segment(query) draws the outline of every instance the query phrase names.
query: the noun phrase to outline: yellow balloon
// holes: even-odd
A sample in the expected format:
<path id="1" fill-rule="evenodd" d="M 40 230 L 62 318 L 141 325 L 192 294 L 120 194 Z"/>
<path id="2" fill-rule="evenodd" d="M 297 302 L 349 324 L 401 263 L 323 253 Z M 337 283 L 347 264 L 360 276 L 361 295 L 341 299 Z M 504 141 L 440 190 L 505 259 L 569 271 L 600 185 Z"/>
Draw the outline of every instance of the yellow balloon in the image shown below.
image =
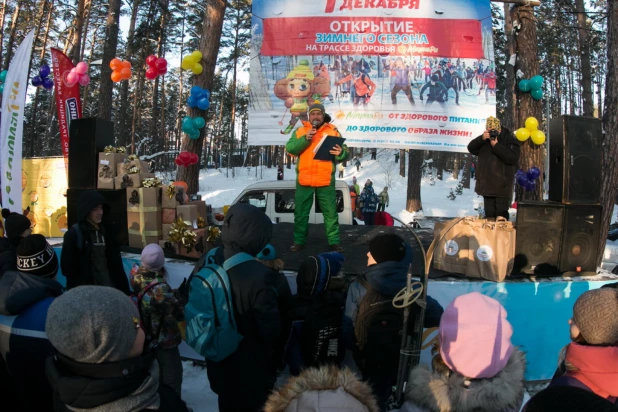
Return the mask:
<path id="1" fill-rule="evenodd" d="M 525 128 L 529 130 L 531 132 L 538 129 L 538 124 L 539 124 L 537 119 L 533 117 L 530 117 L 526 119 L 525 124 Z"/>
<path id="2" fill-rule="evenodd" d="M 199 62 L 202 58 L 202 53 L 199 51 L 195 51 L 191 53 L 191 56 L 195 62 Z"/>
<path id="3" fill-rule="evenodd" d="M 540 145 L 544 143 L 546 139 L 544 132 L 539 130 L 536 130 L 531 133 L 531 141 L 537 145 Z"/>
<path id="4" fill-rule="evenodd" d="M 520 128 L 516 131 L 515 135 L 518 140 L 523 142 L 530 138 L 531 134 L 529 130 L 525 128 Z"/>
<path id="5" fill-rule="evenodd" d="M 195 63 L 190 59 L 188 57 L 184 57 L 182 61 L 181 66 L 183 70 L 189 70 L 193 67 Z"/>
<path id="6" fill-rule="evenodd" d="M 203 69 L 202 65 L 198 63 L 195 63 L 191 70 L 192 70 L 193 74 L 198 75 L 202 73 Z"/>

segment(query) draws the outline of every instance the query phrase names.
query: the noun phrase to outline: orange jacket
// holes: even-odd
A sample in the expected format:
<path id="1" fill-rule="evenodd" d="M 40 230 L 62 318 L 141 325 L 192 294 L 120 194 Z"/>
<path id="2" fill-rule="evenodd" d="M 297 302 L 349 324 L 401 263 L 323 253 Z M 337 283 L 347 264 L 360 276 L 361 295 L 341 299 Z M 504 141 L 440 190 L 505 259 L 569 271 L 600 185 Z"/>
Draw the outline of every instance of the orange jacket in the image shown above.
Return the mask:
<path id="1" fill-rule="evenodd" d="M 376 87 L 375 83 L 365 74 L 361 74 L 360 78 L 354 79 L 354 82 L 356 91 L 356 95 L 361 96 L 367 95 L 372 96 L 375 91 Z M 351 74 L 336 82 L 335 85 L 339 85 L 353 79 Z"/>

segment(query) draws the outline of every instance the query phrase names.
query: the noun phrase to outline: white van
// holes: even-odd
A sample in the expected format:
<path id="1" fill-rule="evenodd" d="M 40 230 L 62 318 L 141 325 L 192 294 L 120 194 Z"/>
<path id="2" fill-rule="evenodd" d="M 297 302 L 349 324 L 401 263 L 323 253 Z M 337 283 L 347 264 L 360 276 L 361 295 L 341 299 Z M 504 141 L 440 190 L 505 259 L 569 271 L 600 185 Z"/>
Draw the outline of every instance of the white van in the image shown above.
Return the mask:
<path id="1" fill-rule="evenodd" d="M 277 223 L 284 222 L 294 223 L 295 195 L 296 182 L 292 180 L 282 180 L 278 181 L 266 181 L 253 184 L 244 189 L 232 204 L 241 203 L 248 203 L 261 209 L 270 217 L 272 221 Z M 335 184 L 337 209 L 340 224 L 353 225 L 353 214 L 351 206 L 351 199 L 349 189 L 346 183 L 341 180 L 336 180 Z M 324 219 L 318 204 L 314 199 L 313 205 L 310 212 L 309 219 L 309 224 L 320 224 L 324 223 Z"/>

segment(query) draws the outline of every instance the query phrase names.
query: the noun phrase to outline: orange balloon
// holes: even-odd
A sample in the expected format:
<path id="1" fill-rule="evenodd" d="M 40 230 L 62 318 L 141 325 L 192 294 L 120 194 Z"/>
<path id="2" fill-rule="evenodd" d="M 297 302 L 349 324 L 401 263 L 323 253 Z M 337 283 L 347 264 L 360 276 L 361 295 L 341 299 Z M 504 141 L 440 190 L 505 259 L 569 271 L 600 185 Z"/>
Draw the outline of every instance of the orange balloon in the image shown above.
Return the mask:
<path id="1" fill-rule="evenodd" d="M 111 78 L 113 82 L 120 82 L 122 79 L 122 75 L 121 77 L 120 71 L 116 70 L 117 71 L 113 71 L 111 75 Z"/>
<path id="2" fill-rule="evenodd" d="M 131 63 L 128 61 L 122 61 L 121 66 L 122 64 L 122 68 L 126 68 L 130 69 L 131 67 Z"/>
<path id="3" fill-rule="evenodd" d="M 185 193 L 189 192 L 188 191 L 188 186 L 186 182 L 182 181 L 174 181 L 173 184 L 176 187 L 180 187 L 184 188 Z"/>
<path id="4" fill-rule="evenodd" d="M 117 69 L 121 68 L 122 62 L 120 59 L 116 58 L 115 58 L 110 61 L 110 68 L 114 71 L 119 70 Z"/>
<path id="5" fill-rule="evenodd" d="M 130 78 L 132 74 L 132 72 L 130 68 L 122 68 L 120 71 L 120 73 L 122 80 L 126 80 Z"/>

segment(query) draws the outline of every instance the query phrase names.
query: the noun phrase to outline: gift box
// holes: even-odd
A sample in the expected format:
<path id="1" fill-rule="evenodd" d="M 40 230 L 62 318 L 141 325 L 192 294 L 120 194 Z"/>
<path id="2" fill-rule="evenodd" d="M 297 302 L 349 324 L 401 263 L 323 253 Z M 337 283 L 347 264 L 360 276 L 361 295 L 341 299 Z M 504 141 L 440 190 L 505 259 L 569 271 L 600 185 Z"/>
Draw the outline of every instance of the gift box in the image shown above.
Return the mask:
<path id="1" fill-rule="evenodd" d="M 190 249 L 180 243 L 178 245 L 178 254 L 182 256 L 199 259 L 206 251 L 206 243 L 207 231 L 206 227 L 201 229 L 193 229 L 193 231 L 196 235 L 196 243 Z"/>
<path id="2" fill-rule="evenodd" d="M 162 226 L 162 236 L 163 240 L 167 241 L 169 238 L 169 233 L 171 230 L 173 225 L 171 224 L 167 224 L 163 223 Z"/>
<path id="3" fill-rule="evenodd" d="M 114 189 L 115 185 L 115 181 L 114 179 L 117 175 L 117 165 L 123 163 L 126 158 L 126 154 L 122 153 L 99 153 L 98 164 L 98 173 L 97 188 L 102 189 Z"/>
<path id="4" fill-rule="evenodd" d="M 184 204 L 184 199 L 185 195 L 184 188 L 171 185 L 163 185 L 163 200 L 162 207 L 164 208 L 175 209 L 179 206 Z"/>
<path id="5" fill-rule="evenodd" d="M 138 188 L 142 187 L 143 180 L 147 178 L 154 178 L 155 176 L 154 174 L 146 173 L 137 173 L 133 174 L 126 174 L 115 177 L 115 189 Z"/>
<path id="6" fill-rule="evenodd" d="M 198 229 L 198 209 L 196 205 L 181 205 L 176 208 L 177 217 L 181 217 L 183 221 L 188 222 L 188 225 L 194 229 Z"/>
<path id="7" fill-rule="evenodd" d="M 171 224 L 175 222 L 176 218 L 176 209 L 168 208 L 163 208 L 162 211 L 162 223 L 165 224 Z"/>
<path id="8" fill-rule="evenodd" d="M 149 172 L 149 166 L 147 162 L 140 160 L 135 160 L 125 161 L 116 165 L 117 176 L 121 176 L 126 174 L 147 173 Z"/>
<path id="9" fill-rule="evenodd" d="M 192 201 L 185 204 L 188 205 L 194 205 L 198 208 L 197 209 L 198 216 L 203 218 L 205 222 L 208 222 L 207 210 L 207 206 L 205 201 L 199 201 Z"/>
<path id="10" fill-rule="evenodd" d="M 142 248 L 151 243 L 158 244 L 162 238 L 161 207 L 161 188 L 154 187 L 150 188 L 127 188 L 127 217 L 129 241 L 129 246 L 137 248 Z"/>

